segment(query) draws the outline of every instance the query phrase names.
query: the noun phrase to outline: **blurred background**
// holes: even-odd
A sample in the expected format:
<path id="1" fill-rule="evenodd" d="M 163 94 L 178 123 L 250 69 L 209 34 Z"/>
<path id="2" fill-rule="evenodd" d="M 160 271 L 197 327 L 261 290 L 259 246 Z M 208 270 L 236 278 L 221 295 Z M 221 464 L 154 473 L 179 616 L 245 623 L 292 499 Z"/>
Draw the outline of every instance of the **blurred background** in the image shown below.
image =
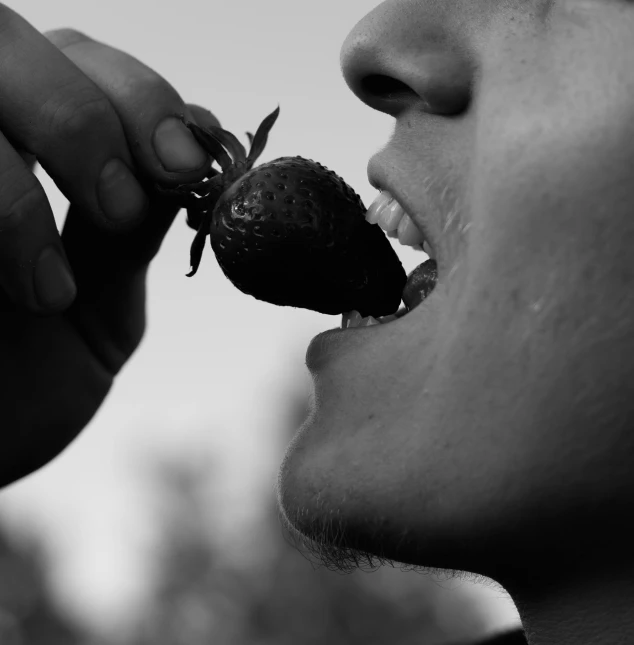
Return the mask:
<path id="1" fill-rule="evenodd" d="M 289 439 L 305 418 L 311 383 L 304 361 L 307 345 L 315 334 L 339 325 L 339 317 L 274 306 L 243 295 L 223 276 L 208 246 L 196 278 L 188 279 L 189 249 L 194 232 L 186 226 L 182 210 L 149 271 L 148 330 L 142 345 L 118 377 L 107 401 L 79 439 L 47 467 L 0 492 L 0 644 L 5 645 L 93 645 L 312 644 L 438 644 L 478 637 L 520 623 L 514 605 L 501 590 L 462 581 L 450 581 L 391 568 L 345 575 L 318 569 L 290 544 L 277 518 L 274 493 L 275 476 Z M 131 54 L 164 76 L 185 100 L 209 108 L 242 142 L 279 103 L 282 111 L 259 163 L 296 153 L 319 161 L 345 178 L 368 206 L 377 194 L 366 181 L 368 159 L 391 138 L 393 119 L 362 104 L 345 85 L 339 67 L 339 50 L 350 29 L 379 2 L 375 0 L 231 0 L 181 0 L 164 4 L 149 0 L 111 0 L 103 3 L 80 0 L 22 0 L 7 3 L 40 31 L 69 26 Z M 68 203 L 39 166 L 37 170 L 61 228 Z M 408 272 L 423 260 L 421 254 L 390 239 Z"/>

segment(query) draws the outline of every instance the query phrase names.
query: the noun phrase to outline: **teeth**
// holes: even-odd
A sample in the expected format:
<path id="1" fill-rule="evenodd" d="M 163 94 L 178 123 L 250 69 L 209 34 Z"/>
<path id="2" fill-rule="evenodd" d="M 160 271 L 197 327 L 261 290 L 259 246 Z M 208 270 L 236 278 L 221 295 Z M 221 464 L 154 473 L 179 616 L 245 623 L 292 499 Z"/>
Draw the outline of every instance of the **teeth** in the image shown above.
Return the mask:
<path id="1" fill-rule="evenodd" d="M 341 327 L 343 329 L 358 327 L 366 327 L 381 324 L 378 320 L 371 316 L 362 318 L 359 312 L 355 310 L 342 314 Z"/>
<path id="2" fill-rule="evenodd" d="M 378 224 L 381 228 L 387 232 L 389 237 L 397 238 L 401 244 L 408 246 L 418 246 L 425 241 L 425 237 L 402 207 L 388 191 L 382 191 L 377 197 L 367 210 L 366 217 L 367 221 L 373 224 Z"/>
<path id="3" fill-rule="evenodd" d="M 356 309 L 349 313 L 349 314 L 345 328 L 357 327 L 362 318 L 360 314 Z"/>
<path id="4" fill-rule="evenodd" d="M 379 323 L 383 324 L 397 319 L 405 315 L 409 311 L 405 305 L 397 310 L 394 314 L 386 315 L 388 316 L 383 316 L 378 319 Z"/>
<path id="5" fill-rule="evenodd" d="M 389 192 L 385 191 L 378 195 L 368 209 L 366 216 L 366 220 L 372 224 L 377 224 L 382 209 L 393 199 Z"/>
<path id="6" fill-rule="evenodd" d="M 431 248 L 428 242 L 425 240 L 423 244 L 423 249 L 425 253 L 427 253 L 431 260 L 432 259 L 436 259 L 435 253 L 434 252 Z"/>
<path id="7" fill-rule="evenodd" d="M 401 244 L 410 246 L 419 245 L 425 242 L 425 237 L 412 220 L 408 214 L 404 214 L 398 226 L 398 239 Z"/>
<path id="8" fill-rule="evenodd" d="M 402 206 L 393 198 L 388 204 L 384 206 L 380 212 L 378 223 L 381 228 L 387 232 L 397 230 L 404 213 Z"/>
<path id="9" fill-rule="evenodd" d="M 365 318 L 363 318 L 358 326 L 363 327 L 367 327 L 375 325 L 379 325 L 381 324 L 378 320 L 371 316 Z"/>
<path id="10" fill-rule="evenodd" d="M 355 310 L 348 312 L 342 314 L 341 325 L 342 329 L 357 327 L 366 327 L 378 324 L 384 324 L 397 319 L 407 314 L 409 310 L 405 304 L 393 314 L 382 316 L 377 319 L 372 316 L 362 318 L 359 312 Z"/>

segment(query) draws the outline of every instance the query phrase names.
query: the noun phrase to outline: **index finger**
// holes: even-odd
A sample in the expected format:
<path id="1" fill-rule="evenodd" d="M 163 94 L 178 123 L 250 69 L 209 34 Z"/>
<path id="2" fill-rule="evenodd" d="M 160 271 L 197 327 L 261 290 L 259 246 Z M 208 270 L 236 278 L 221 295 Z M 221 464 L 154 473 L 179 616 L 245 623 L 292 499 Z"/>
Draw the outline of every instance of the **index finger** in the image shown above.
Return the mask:
<path id="1" fill-rule="evenodd" d="M 202 180 L 211 168 L 212 159 L 199 145 L 180 117 L 192 118 L 191 110 L 173 86 L 159 74 L 133 56 L 70 28 L 45 32 L 45 36 L 84 72 L 105 94 L 117 113 L 128 141 L 135 163 L 151 181 L 167 185 L 190 183 Z M 209 113 L 211 120 L 216 119 Z"/>
<path id="2" fill-rule="evenodd" d="M 14 11 L 0 3 L 0 74 L 2 95 L 0 99 L 0 129 L 6 137 L 22 149 L 36 157 L 41 165 L 69 201 L 92 215 L 92 219 L 116 230 L 121 227 L 121 223 L 111 223 L 100 203 L 100 176 L 111 160 L 118 160 L 133 174 L 134 165 L 120 121 L 114 108 L 102 90 L 37 30 Z"/>

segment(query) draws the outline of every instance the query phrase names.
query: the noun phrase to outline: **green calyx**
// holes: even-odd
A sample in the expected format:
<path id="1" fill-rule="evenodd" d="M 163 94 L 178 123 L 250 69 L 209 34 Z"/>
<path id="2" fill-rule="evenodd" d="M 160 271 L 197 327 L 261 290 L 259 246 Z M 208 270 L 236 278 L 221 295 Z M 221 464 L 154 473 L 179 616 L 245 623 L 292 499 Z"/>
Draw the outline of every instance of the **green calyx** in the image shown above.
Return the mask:
<path id="1" fill-rule="evenodd" d="M 212 215 L 216 204 L 224 192 L 237 180 L 250 170 L 265 148 L 269 133 L 278 118 L 280 110 L 279 106 L 262 121 L 254 136 L 247 131 L 250 147 L 248 156 L 244 147 L 232 133 L 216 126 L 202 127 L 192 122 L 182 118 L 183 123 L 187 126 L 199 143 L 221 167 L 222 172 L 213 171 L 214 176 L 206 181 L 190 184 L 183 184 L 174 189 L 165 189 L 157 186 L 160 192 L 181 200 L 188 210 L 188 222 L 191 226 L 192 222 L 197 223 L 197 232 L 190 249 L 190 258 L 191 270 L 186 277 L 191 277 L 196 274 L 201 260 L 206 238 L 209 233 Z M 200 197 L 192 197 L 192 192 Z"/>

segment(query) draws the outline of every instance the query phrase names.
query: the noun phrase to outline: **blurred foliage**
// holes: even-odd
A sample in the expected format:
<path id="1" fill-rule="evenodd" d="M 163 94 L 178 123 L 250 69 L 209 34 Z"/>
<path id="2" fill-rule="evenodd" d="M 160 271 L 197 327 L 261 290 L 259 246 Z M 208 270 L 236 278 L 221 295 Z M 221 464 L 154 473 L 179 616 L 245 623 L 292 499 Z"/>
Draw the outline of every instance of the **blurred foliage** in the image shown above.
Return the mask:
<path id="1" fill-rule="evenodd" d="M 14 544 L 0 526 L 0 645 L 77 645 L 89 642 L 87 637 L 56 605 L 48 583 L 48 573 L 46 565 L 46 558 L 41 546 L 34 540 L 22 539 L 19 544 Z"/>
<path id="2" fill-rule="evenodd" d="M 438 587 L 429 577 L 386 567 L 372 573 L 358 571 L 347 576 L 316 567 L 293 546 L 279 522 L 272 485 L 266 511 L 249 531 L 251 557 L 248 561 L 227 557 L 226 545 L 215 539 L 209 521 L 216 512 L 206 492 L 214 470 L 188 462 L 170 461 L 156 464 L 157 492 L 163 503 L 160 532 L 162 543 L 156 558 L 156 571 L 152 596 L 133 630 L 122 640 L 113 630 L 112 643 L 127 645 L 433 645 L 464 640 L 466 634 L 482 631 L 477 615 L 463 605 L 457 605 L 454 627 L 440 624 L 436 614 Z M 46 578 L 46 566 L 42 553 L 33 545 L 17 549 L 0 535 L 0 645 L 113 645 L 96 636 L 84 634 L 55 607 Z M 289 400 L 289 435 L 301 425 L 307 413 L 305 400 Z M 461 617 L 471 620 L 467 629 Z"/>

